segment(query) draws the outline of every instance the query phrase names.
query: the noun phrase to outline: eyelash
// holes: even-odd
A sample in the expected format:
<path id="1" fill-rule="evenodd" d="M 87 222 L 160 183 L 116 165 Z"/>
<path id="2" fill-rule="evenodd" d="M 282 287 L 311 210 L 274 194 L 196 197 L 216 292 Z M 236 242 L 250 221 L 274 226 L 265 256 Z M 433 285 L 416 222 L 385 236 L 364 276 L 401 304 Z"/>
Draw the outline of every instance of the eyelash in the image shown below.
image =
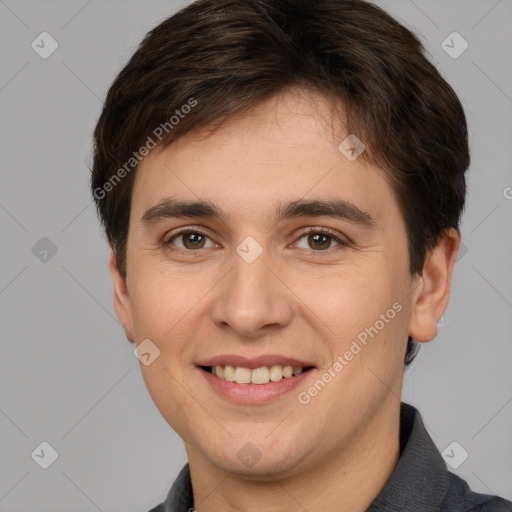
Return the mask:
<path id="1" fill-rule="evenodd" d="M 313 252 L 318 253 L 323 253 L 328 252 L 339 247 L 345 247 L 349 246 L 349 242 L 340 238 L 332 231 L 326 228 L 318 228 L 310 227 L 298 235 L 297 241 L 307 235 L 314 234 L 320 234 L 328 236 L 338 244 L 338 245 L 333 248 L 315 251 L 314 249 L 309 249 Z M 172 245 L 172 242 L 180 236 L 193 233 L 203 236 L 210 239 L 209 235 L 202 231 L 196 228 L 185 228 L 173 234 L 162 243 L 167 246 Z M 174 247 L 173 250 L 189 253 L 194 252 L 198 252 L 202 249 L 190 250 L 192 249 L 183 249 L 178 247 Z M 306 249 L 300 249 L 303 250 L 308 250 Z"/>

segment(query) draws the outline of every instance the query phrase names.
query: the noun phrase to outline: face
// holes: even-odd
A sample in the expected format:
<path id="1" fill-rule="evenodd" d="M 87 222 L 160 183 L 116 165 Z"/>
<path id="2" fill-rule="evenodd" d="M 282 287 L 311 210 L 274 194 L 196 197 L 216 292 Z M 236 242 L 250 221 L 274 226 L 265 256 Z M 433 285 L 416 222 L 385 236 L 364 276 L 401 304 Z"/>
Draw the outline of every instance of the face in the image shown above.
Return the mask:
<path id="1" fill-rule="evenodd" d="M 336 453 L 346 452 L 355 439 L 374 428 L 374 421 L 399 405 L 407 335 L 413 331 L 418 340 L 423 334 L 417 319 L 423 281 L 410 278 L 405 226 L 396 201 L 382 171 L 364 163 L 362 157 L 351 161 L 337 147 L 348 133 L 333 133 L 323 113 L 328 111 L 320 98 L 297 90 L 265 102 L 235 118 L 207 138 L 200 132 L 192 132 L 164 150 L 150 153 L 139 165 L 134 184 L 127 252 L 127 278 L 123 282 L 112 259 L 117 314 L 137 344 L 149 339 L 150 354 L 160 352 L 151 364 L 140 366 L 150 394 L 164 418 L 185 441 L 188 455 L 209 466 L 258 478 L 290 474 L 324 463 Z M 431 316 L 441 314 L 438 306 Z"/>

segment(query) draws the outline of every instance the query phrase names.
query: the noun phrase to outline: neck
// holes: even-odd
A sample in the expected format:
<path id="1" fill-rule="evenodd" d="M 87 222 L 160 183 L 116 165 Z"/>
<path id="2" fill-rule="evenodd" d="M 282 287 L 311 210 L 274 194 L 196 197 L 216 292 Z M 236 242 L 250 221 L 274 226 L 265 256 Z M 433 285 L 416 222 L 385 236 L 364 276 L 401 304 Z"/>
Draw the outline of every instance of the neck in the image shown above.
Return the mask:
<path id="1" fill-rule="evenodd" d="M 214 467 L 199 455 L 190 445 L 186 445 L 194 493 L 194 508 L 201 512 L 211 512 L 236 510 L 243 512 L 254 512 L 264 510 L 268 512 L 281 512 L 285 510 L 306 510 L 310 512 L 324 512 L 330 510 L 357 512 L 364 512 L 378 495 L 391 475 L 399 459 L 399 411 L 400 403 L 395 396 L 390 396 L 388 401 L 364 428 L 340 450 L 332 452 L 332 456 L 325 458 L 306 470 L 269 481 L 251 480 Z"/>

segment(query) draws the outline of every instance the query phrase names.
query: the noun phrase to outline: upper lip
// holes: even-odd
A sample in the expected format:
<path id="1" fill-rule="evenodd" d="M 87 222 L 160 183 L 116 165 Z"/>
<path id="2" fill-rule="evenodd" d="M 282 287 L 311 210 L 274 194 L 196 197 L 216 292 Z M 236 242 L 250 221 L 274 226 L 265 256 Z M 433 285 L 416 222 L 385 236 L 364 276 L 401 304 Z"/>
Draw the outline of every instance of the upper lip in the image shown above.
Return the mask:
<path id="1" fill-rule="evenodd" d="M 234 367 L 243 367 L 252 369 L 264 366 L 269 366 L 276 365 L 298 367 L 310 367 L 314 366 L 313 364 L 293 358 L 281 355 L 273 354 L 268 354 L 250 358 L 238 355 L 226 354 L 205 359 L 198 363 L 197 366 L 221 366 L 230 365 Z"/>

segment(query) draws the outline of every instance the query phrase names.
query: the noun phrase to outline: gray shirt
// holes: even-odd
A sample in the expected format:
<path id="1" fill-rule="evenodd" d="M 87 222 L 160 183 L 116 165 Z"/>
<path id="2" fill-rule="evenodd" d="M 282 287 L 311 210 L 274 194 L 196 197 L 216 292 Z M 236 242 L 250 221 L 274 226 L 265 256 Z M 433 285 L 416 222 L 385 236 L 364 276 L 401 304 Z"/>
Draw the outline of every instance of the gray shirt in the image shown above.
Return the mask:
<path id="1" fill-rule="evenodd" d="M 420 414 L 413 406 L 402 402 L 400 409 L 400 457 L 395 469 L 384 487 L 366 512 L 512 512 L 512 502 L 499 497 L 473 492 L 465 481 L 449 471 L 442 457 L 423 424 Z M 190 512 L 194 511 L 193 493 L 189 468 L 187 463 L 182 469 L 172 486 L 165 501 L 149 512 Z"/>

